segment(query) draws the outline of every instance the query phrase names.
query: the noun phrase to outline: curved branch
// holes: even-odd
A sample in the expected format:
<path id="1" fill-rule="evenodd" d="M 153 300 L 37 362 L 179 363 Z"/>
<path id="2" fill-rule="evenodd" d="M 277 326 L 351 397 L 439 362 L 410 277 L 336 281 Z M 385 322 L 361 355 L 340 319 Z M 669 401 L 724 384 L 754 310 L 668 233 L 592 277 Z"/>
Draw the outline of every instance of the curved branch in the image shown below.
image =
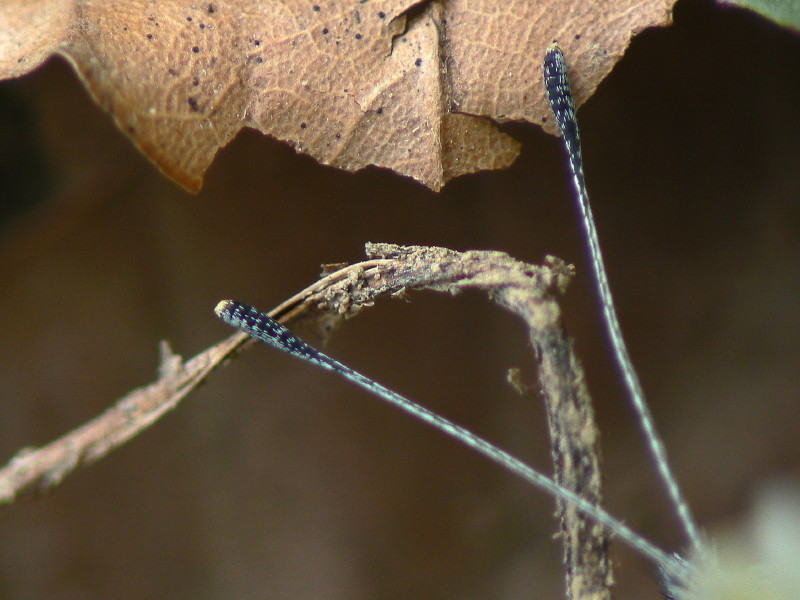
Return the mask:
<path id="1" fill-rule="evenodd" d="M 367 244 L 368 260 L 339 268 L 325 274 L 317 281 L 272 310 L 269 315 L 289 327 L 311 322 L 327 334 L 341 319 L 354 315 L 381 295 L 398 295 L 408 288 L 425 288 L 454 293 L 466 287 L 478 287 L 497 290 L 504 286 L 531 286 L 531 274 L 537 273 L 541 280 L 534 295 L 546 295 L 556 272 L 552 268 L 526 266 L 503 253 L 478 251 L 460 253 L 442 248 L 420 247 L 403 247 L 387 244 Z M 243 348 L 251 339 L 238 332 L 185 362 L 162 342 L 162 356 L 158 379 L 149 385 L 131 391 L 97 417 L 43 447 L 21 449 L 0 471 L 0 503 L 10 503 L 23 494 L 42 492 L 56 485 L 71 472 L 98 460 L 156 422 L 161 416 L 177 407 L 180 401 L 200 384 L 219 366 Z M 564 278 L 566 272 L 562 269 L 559 276 Z"/>
<path id="2" fill-rule="evenodd" d="M 325 335 L 342 319 L 354 315 L 381 295 L 401 295 L 408 289 L 427 289 L 454 294 L 468 288 L 484 289 L 499 303 L 524 319 L 539 362 L 540 384 L 546 402 L 558 483 L 600 505 L 599 442 L 581 366 L 562 330 L 557 299 L 573 276 L 572 267 L 550 256 L 543 267 L 523 263 L 495 250 L 458 252 L 444 248 L 379 244 L 366 244 L 368 260 L 324 272 L 322 278 L 271 311 L 270 316 L 286 325 L 316 324 Z M 131 391 L 98 417 L 41 448 L 24 448 L 0 472 L 0 503 L 10 503 L 22 495 L 41 492 L 56 485 L 71 472 L 95 462 L 148 427 L 174 408 L 215 370 L 252 340 L 239 332 L 184 362 L 162 341 L 162 356 L 158 379 L 150 385 Z M 603 534 L 569 506 L 560 505 L 568 587 L 571 598 L 606 598 L 611 581 Z"/>

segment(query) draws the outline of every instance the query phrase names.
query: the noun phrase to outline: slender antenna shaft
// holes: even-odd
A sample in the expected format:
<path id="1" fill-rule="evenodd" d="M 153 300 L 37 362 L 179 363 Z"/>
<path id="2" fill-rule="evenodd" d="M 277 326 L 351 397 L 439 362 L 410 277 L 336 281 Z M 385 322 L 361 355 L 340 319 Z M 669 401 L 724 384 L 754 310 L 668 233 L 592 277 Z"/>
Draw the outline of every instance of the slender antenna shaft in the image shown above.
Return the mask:
<path id="1" fill-rule="evenodd" d="M 687 580 L 689 568 L 675 557 L 668 555 L 605 511 L 565 488 L 479 436 L 387 388 L 350 368 L 309 345 L 266 314 L 246 304 L 231 300 L 222 300 L 215 308 L 216 315 L 224 321 L 262 342 L 342 376 L 427 424 L 452 437 L 537 487 L 571 504 L 624 541 L 676 579 L 682 581 Z"/>
<path id="2" fill-rule="evenodd" d="M 581 146 L 574 101 L 568 79 L 565 58 L 556 42 L 547 49 L 544 60 L 544 79 L 551 107 L 563 137 L 569 159 L 572 180 L 581 214 L 584 231 L 588 241 L 592 267 L 599 292 L 605 322 L 615 355 L 631 400 L 636 411 L 655 465 L 676 510 L 680 521 L 695 551 L 701 551 L 703 544 L 696 523 L 669 466 L 664 445 L 655 427 L 654 420 L 645 399 L 639 379 L 628 353 L 616 312 L 604 264 L 584 177 Z"/>

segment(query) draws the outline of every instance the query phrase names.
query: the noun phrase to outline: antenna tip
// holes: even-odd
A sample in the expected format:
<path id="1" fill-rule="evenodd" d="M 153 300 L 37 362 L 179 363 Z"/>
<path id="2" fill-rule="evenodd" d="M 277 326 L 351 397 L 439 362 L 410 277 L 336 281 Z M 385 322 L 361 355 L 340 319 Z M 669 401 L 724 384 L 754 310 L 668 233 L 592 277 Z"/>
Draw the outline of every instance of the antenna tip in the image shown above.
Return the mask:
<path id="1" fill-rule="evenodd" d="M 214 311 L 217 316 L 221 318 L 229 309 L 233 301 L 228 299 L 221 300 L 215 307 Z"/>

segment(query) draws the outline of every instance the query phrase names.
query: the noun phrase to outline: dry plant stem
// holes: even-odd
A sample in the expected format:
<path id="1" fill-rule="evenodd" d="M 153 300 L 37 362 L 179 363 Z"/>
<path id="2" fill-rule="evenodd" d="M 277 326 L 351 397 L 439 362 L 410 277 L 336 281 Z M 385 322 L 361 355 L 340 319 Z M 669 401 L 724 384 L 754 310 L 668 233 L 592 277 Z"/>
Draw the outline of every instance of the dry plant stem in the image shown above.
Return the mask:
<path id="1" fill-rule="evenodd" d="M 551 438 L 555 481 L 598 506 L 602 504 L 602 483 L 600 438 L 581 365 L 575 354 L 571 340 L 565 339 L 561 329 L 554 328 L 538 340 L 532 339 L 540 348 L 539 378 L 547 411 Z M 614 582 L 608 555 L 608 544 L 603 527 L 590 520 L 573 505 L 561 500 L 557 500 L 562 530 L 567 597 L 573 600 L 607 600 L 611 598 L 611 588 Z"/>
<path id="2" fill-rule="evenodd" d="M 249 339 L 245 334 L 235 334 L 184 363 L 179 356 L 172 354 L 167 344 L 163 342 L 161 347 L 162 357 L 158 379 L 150 385 L 133 390 L 100 415 L 65 435 L 40 448 L 23 448 L 0 471 L 0 503 L 10 503 L 22 495 L 42 492 L 60 483 L 63 478 L 79 468 L 93 463 L 147 428 L 176 407 L 181 400 L 207 377 L 211 371 Z"/>
<path id="3" fill-rule="evenodd" d="M 442 248 L 397 246 L 388 244 L 367 244 L 369 260 L 334 271 L 275 308 L 269 315 L 284 324 L 351 316 L 382 295 L 400 293 L 409 288 L 443 291 L 455 294 L 469 288 L 488 290 L 500 304 L 521 316 L 528 325 L 532 341 L 540 360 L 542 385 L 553 421 L 561 423 L 554 430 L 553 446 L 563 484 L 596 504 L 600 502 L 597 437 L 580 366 L 560 328 L 560 311 L 555 297 L 570 281 L 573 272 L 561 261 L 550 258 L 546 266 L 532 266 L 512 259 L 506 253 L 486 251 L 457 252 Z M 11 502 L 22 493 L 42 491 L 59 483 L 67 474 L 98 459 L 136 435 L 172 409 L 226 359 L 232 356 L 250 338 L 238 333 L 185 362 L 166 351 L 158 381 L 131 392 L 100 416 L 44 447 L 20 451 L 0 473 L 0 502 Z M 600 528 L 584 522 L 572 507 L 562 506 L 561 514 L 571 598 L 606 598 L 611 580 L 606 553 L 606 543 Z M 581 437 L 590 441 L 580 449 L 574 444 Z"/>
<path id="4" fill-rule="evenodd" d="M 569 278 L 565 268 L 557 272 L 547 268 L 524 265 L 499 252 L 457 252 L 441 248 L 403 247 L 387 244 L 367 244 L 369 259 L 326 274 L 319 280 L 270 311 L 269 315 L 283 324 L 293 326 L 303 323 L 323 324 L 322 330 L 327 332 L 335 321 L 354 315 L 381 295 L 398 295 L 408 288 L 421 288 L 457 292 L 461 283 L 466 287 L 498 288 L 517 277 L 516 285 L 525 284 L 537 289 L 542 296 L 553 284 L 564 285 Z M 184 362 L 177 356 L 164 351 L 158 379 L 149 385 L 129 392 L 101 415 L 48 444 L 38 448 L 22 448 L 0 471 L 0 503 L 11 503 L 21 495 L 42 492 L 58 484 L 66 475 L 101 458 L 154 423 L 207 378 L 211 372 L 252 340 L 246 334 L 237 333 Z M 542 270 L 537 284 L 530 278 Z"/>
<path id="5" fill-rule="evenodd" d="M 552 446 L 551 451 L 554 464 L 554 481 L 597 506 L 602 504 L 602 484 L 600 438 L 582 366 L 575 353 L 572 341 L 565 337 L 558 313 L 558 305 L 553 304 L 554 313 L 542 318 L 542 306 L 528 306 L 532 299 L 514 289 L 508 289 L 497 299 L 525 319 L 529 328 L 531 342 L 537 353 L 539 381 L 547 413 Z M 602 526 L 589 519 L 572 505 L 559 498 L 557 503 L 561 526 L 566 594 L 570 600 L 609 600 L 614 581 L 608 554 L 608 543 Z"/>

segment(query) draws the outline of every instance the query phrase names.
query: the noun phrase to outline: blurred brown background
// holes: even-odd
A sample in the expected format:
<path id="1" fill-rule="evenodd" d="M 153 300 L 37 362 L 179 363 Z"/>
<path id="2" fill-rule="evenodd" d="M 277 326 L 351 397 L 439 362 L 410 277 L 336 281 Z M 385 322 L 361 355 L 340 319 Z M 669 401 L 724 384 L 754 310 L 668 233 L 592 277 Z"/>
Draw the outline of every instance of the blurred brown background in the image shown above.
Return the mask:
<path id="1" fill-rule="evenodd" d="M 576 263 L 579 277 L 565 300 L 565 323 L 585 363 L 604 439 L 607 506 L 667 550 L 680 550 L 683 541 L 651 470 L 602 333 L 559 141 L 530 126 L 506 127 L 523 142 L 523 153 L 512 169 L 462 178 L 438 195 L 377 168 L 352 175 L 331 170 L 253 132 L 244 132 L 218 155 L 201 194 L 193 198 L 162 177 L 94 106 L 64 62 L 54 60 L 30 77 L 0 85 L 0 191 L 4 213 L 0 238 L 0 357 L 0 455 L 4 463 L 22 446 L 42 444 L 95 416 L 125 392 L 154 380 L 159 339 L 187 358 L 231 333 L 211 312 L 220 297 L 235 297 L 267 309 L 316 279 L 320 263 L 359 260 L 366 241 L 500 249 L 529 262 L 551 253 Z M 43 497 L 0 508 L 0 597 L 17 599 L 140 598 L 511 599 L 564 597 L 552 500 L 448 440 L 333 377 L 262 347 L 231 363 L 151 430 Z M 624 330 L 678 475 L 701 523 L 711 529 L 745 517 L 754 490 L 774 477 L 800 476 L 800 38 L 751 14 L 698 0 L 680 0 L 673 27 L 645 32 L 580 113 L 588 182 Z M 386 300 L 341 327 L 327 348 L 336 357 L 487 437 L 550 472 L 543 408 L 536 398 L 519 398 L 504 381 L 507 367 L 518 366 L 535 378 L 523 327 L 480 294 L 451 298 L 415 292 L 410 303 Z M 618 598 L 660 598 L 648 563 L 616 545 Z"/>

